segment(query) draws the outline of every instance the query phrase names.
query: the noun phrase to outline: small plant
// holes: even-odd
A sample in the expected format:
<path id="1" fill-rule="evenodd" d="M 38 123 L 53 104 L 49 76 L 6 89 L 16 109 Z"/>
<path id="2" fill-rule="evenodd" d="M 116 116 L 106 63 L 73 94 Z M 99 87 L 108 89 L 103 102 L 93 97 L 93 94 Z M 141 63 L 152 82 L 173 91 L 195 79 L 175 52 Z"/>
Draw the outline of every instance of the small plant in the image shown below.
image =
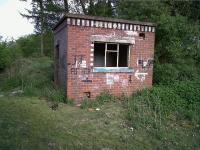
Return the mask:
<path id="1" fill-rule="evenodd" d="M 70 99 L 67 98 L 66 101 L 66 103 L 72 106 L 74 106 L 75 105 L 74 100 Z"/>
<path id="2" fill-rule="evenodd" d="M 60 89 L 56 89 L 53 87 L 48 87 L 50 88 L 45 88 L 43 92 L 45 92 L 41 95 L 48 98 L 48 100 L 55 102 L 61 102 L 66 103 L 66 100 L 64 91 Z"/>
<path id="3" fill-rule="evenodd" d="M 105 91 L 103 92 L 93 100 L 91 100 L 87 98 L 84 99 L 81 105 L 81 108 L 85 109 L 86 108 L 91 108 L 98 107 L 104 104 L 112 101 L 116 101 L 116 97 L 112 95 L 107 91 Z"/>

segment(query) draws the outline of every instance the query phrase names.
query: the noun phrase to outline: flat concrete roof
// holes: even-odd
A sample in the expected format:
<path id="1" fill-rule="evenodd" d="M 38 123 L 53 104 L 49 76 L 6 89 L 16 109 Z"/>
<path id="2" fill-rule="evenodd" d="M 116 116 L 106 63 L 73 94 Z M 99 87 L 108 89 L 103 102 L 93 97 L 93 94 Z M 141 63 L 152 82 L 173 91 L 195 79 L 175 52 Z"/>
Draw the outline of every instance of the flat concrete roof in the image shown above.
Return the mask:
<path id="1" fill-rule="evenodd" d="M 54 31 L 65 19 L 70 18 L 84 19 L 88 20 L 103 21 L 108 22 L 123 23 L 129 24 L 140 25 L 152 26 L 156 26 L 156 24 L 155 23 L 147 22 L 134 21 L 121 19 L 113 18 L 103 17 L 95 16 L 91 16 L 79 14 L 65 14 L 55 26 L 53 29 Z"/>

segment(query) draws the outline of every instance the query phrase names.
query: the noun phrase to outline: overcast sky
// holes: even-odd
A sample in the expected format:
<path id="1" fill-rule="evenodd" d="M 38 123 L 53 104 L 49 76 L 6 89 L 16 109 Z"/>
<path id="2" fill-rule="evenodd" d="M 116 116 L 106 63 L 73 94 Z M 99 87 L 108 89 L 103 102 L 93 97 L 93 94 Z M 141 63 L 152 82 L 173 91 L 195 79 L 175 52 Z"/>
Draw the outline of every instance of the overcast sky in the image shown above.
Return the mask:
<path id="1" fill-rule="evenodd" d="M 24 8 L 29 8 L 30 10 L 30 5 L 26 2 L 22 2 L 18 0 L 0 0 L 0 34 L 5 40 L 6 38 L 11 39 L 12 37 L 15 39 L 19 38 L 21 36 L 33 33 L 34 27 L 33 29 L 33 24 L 25 18 L 24 18 L 18 13 L 20 12 L 24 12 Z"/>

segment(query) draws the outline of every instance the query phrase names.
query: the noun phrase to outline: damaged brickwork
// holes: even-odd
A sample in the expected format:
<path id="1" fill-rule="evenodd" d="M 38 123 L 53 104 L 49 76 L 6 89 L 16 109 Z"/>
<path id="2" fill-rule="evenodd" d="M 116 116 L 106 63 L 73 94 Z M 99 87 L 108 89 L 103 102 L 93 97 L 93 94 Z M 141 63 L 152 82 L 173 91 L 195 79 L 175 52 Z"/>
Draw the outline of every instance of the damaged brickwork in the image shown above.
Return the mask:
<path id="1" fill-rule="evenodd" d="M 122 94 L 129 95 L 138 90 L 152 86 L 154 50 L 155 34 L 155 25 L 151 23 L 135 22 L 125 20 L 111 19 L 107 18 L 78 15 L 69 15 L 64 16 L 54 29 L 55 39 L 55 52 L 54 50 L 55 58 L 55 82 L 57 85 L 65 88 L 67 97 L 76 100 L 78 103 L 86 97 L 93 99 L 102 92 L 106 90 L 115 95 L 118 96 Z"/>

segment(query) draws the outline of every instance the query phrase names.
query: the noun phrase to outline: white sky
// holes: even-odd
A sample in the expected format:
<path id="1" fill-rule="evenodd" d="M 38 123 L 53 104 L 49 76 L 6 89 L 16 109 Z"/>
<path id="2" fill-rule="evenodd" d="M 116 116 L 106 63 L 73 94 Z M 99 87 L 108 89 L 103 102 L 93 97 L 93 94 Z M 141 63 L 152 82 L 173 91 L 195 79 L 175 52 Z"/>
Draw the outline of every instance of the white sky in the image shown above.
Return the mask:
<path id="1" fill-rule="evenodd" d="M 0 36 L 3 36 L 3 39 L 7 39 L 5 38 L 11 39 L 12 37 L 15 39 L 19 38 L 21 36 L 33 33 L 34 28 L 33 25 L 30 20 L 28 20 L 20 15 L 19 12 L 25 12 L 24 8 L 25 9 L 26 8 L 30 9 L 32 7 L 27 2 L 23 2 L 18 0 L 0 0 Z"/>

